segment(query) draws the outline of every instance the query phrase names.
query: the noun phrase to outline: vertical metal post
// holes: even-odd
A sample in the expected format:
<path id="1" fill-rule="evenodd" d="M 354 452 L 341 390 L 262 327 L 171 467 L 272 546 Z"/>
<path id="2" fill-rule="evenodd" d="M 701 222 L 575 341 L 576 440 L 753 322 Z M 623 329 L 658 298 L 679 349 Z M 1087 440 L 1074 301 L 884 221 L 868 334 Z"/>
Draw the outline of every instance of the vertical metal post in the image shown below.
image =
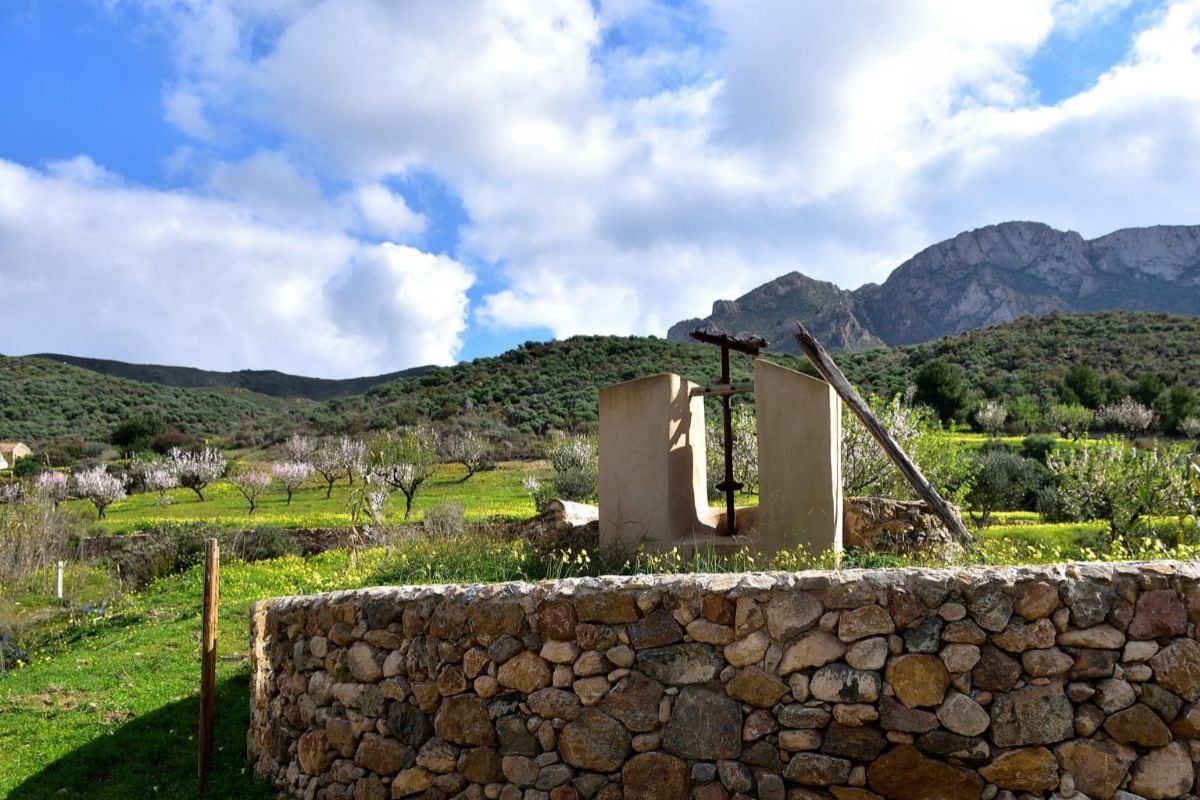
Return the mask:
<path id="1" fill-rule="evenodd" d="M 734 387 L 731 376 L 730 363 L 730 351 L 734 350 L 755 357 L 767 346 L 767 341 L 763 338 L 746 334 L 736 337 L 725 334 L 713 333 L 702 329 L 690 332 L 690 337 L 698 341 L 719 346 L 721 350 L 721 374 L 718 384 L 702 391 L 702 395 L 720 394 L 722 400 L 724 443 L 724 479 L 715 487 L 726 494 L 726 534 L 731 536 L 737 533 L 735 501 L 735 493 L 744 486 L 733 478 L 733 434 L 731 396 L 734 392 L 747 391 L 748 387 Z"/>
<path id="2" fill-rule="evenodd" d="M 203 591 L 200 707 L 198 741 L 198 778 L 200 789 L 204 788 L 212 759 L 215 707 L 216 681 L 216 646 L 218 630 L 219 582 L 219 550 L 217 540 L 210 538 L 205 541 L 205 561 Z"/>
<path id="3" fill-rule="evenodd" d="M 56 581 L 56 597 L 58 600 L 62 600 L 64 595 L 63 589 L 64 567 L 64 562 L 60 560 L 57 562 Z"/>
<path id="4" fill-rule="evenodd" d="M 742 486 L 735 482 L 733 472 L 733 435 L 731 401 L 731 395 L 726 394 L 722 398 L 724 437 L 724 478 L 722 482 L 726 496 L 727 523 L 726 534 L 732 536 L 737 533 L 735 503 L 735 492 Z M 726 345 L 721 347 L 722 368 L 720 383 L 727 385 L 731 384 L 729 349 Z"/>

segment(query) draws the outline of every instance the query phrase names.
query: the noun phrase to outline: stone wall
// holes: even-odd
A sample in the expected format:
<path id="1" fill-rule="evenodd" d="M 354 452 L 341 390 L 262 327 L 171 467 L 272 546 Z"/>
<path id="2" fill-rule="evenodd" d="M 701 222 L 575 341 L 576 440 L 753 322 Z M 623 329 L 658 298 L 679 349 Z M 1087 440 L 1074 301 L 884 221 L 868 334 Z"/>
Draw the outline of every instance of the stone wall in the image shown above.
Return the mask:
<path id="1" fill-rule="evenodd" d="M 289 797 L 368 800 L 408 797 L 543 800 L 642 798 L 985 800 L 1058 797 L 1095 800 L 1192 797 L 1200 748 L 1200 566 L 1168 562 L 1009 569 L 859 571 L 596 579 L 470 587 L 385 588 L 261 602 L 253 610 L 250 756 Z"/>

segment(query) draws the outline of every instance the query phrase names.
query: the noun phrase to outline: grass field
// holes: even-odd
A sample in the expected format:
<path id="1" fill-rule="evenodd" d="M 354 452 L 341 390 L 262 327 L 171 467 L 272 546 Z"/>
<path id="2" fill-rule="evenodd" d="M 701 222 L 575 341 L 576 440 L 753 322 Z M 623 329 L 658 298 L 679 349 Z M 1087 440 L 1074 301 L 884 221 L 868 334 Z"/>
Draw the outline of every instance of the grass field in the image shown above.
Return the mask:
<path id="1" fill-rule="evenodd" d="M 0 677 L 0 796 L 18 800 L 38 798 L 196 798 L 195 731 L 197 725 L 201 575 L 198 569 L 163 581 L 99 614 L 77 614 L 53 650 L 34 656 L 30 665 Z M 268 798 L 274 793 L 250 778 L 244 758 L 245 733 L 248 722 L 248 608 L 258 598 L 282 594 L 309 593 L 373 583 L 383 564 L 383 551 L 374 551 L 351 563 L 346 552 L 334 552 L 307 560 L 288 558 L 253 564 L 231 563 L 223 566 L 218 673 L 219 687 L 215 768 L 207 798 Z"/>
<path id="2" fill-rule="evenodd" d="M 163 522 L 203 521 L 233 528 L 271 526 L 292 528 L 345 527 L 350 524 L 349 503 L 350 488 L 344 481 L 336 484 L 330 498 L 325 497 L 325 485 L 311 480 L 294 494 L 291 504 L 286 504 L 286 494 L 277 485 L 260 495 L 257 510 L 250 516 L 247 502 L 234 486 L 221 480 L 204 490 L 203 503 L 190 489 L 176 489 L 169 492 L 171 503 L 162 506 L 156 493 L 136 494 L 109 506 L 105 518 L 95 523 L 108 533 L 122 533 L 149 528 Z M 477 473 L 465 482 L 460 482 L 466 470 L 458 464 L 441 464 L 415 498 L 412 520 L 419 521 L 428 510 L 443 503 L 460 503 L 470 521 L 526 519 L 536 513 L 533 504 L 522 484 L 526 474 L 541 476 L 551 473 L 546 462 L 503 462 L 494 470 Z M 385 511 L 390 520 L 401 521 L 404 511 L 404 496 L 397 492 L 389 498 Z M 71 501 L 68 505 L 95 520 L 97 511 L 86 501 Z"/>

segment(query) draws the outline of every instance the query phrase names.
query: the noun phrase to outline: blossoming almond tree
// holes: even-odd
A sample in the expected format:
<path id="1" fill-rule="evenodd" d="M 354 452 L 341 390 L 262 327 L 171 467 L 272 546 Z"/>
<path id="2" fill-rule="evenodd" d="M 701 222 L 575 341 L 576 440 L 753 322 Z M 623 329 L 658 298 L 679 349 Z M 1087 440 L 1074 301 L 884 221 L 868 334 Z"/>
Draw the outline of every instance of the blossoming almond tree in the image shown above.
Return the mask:
<path id="1" fill-rule="evenodd" d="M 447 444 L 447 453 L 451 461 L 461 463 L 467 470 L 466 475 L 458 481 L 463 484 L 476 473 L 485 468 L 489 462 L 488 443 L 481 435 L 474 431 L 467 431 L 450 438 Z"/>
<path id="2" fill-rule="evenodd" d="M 402 492 L 406 499 L 405 519 L 410 519 L 414 497 L 430 476 L 437 461 L 436 440 L 431 430 L 418 426 L 379 436 L 372 442 L 369 459 L 370 470 L 384 483 Z"/>
<path id="3" fill-rule="evenodd" d="M 109 474 L 104 466 L 97 466 L 91 469 L 80 472 L 73 476 L 73 492 L 77 497 L 91 501 L 97 510 L 99 519 L 104 519 L 106 514 L 106 507 L 126 496 L 124 481 Z"/>
<path id="4" fill-rule="evenodd" d="M 313 473 L 313 466 L 309 463 L 297 461 L 279 462 L 272 465 L 272 476 L 285 488 L 287 495 L 287 504 L 290 505 L 294 493 Z"/>
<path id="5" fill-rule="evenodd" d="M 226 459 L 214 448 L 205 447 L 201 450 L 192 452 L 174 448 L 169 451 L 167 459 L 168 464 L 178 477 L 179 485 L 191 489 L 198 497 L 200 501 L 204 501 L 203 489 L 211 482 L 224 475 L 228 465 Z"/>
<path id="6" fill-rule="evenodd" d="M 161 459 L 153 459 L 147 460 L 135 457 L 130 463 L 128 472 L 138 479 L 147 492 L 157 492 L 159 496 L 159 505 L 169 505 L 172 499 L 166 492 L 179 486 L 179 478 L 171 462 Z"/>
<path id="7" fill-rule="evenodd" d="M 272 481 L 271 475 L 260 471 L 247 471 L 232 475 L 229 479 L 230 483 L 236 487 L 246 500 L 249 506 L 248 514 L 252 515 L 257 507 L 257 499 L 260 493 L 268 487 Z"/>
<path id="8" fill-rule="evenodd" d="M 34 490 L 37 497 L 45 502 L 49 502 L 56 508 L 68 495 L 68 477 L 64 473 L 48 470 L 38 474 L 34 481 Z"/>
<path id="9" fill-rule="evenodd" d="M 326 499 L 330 499 L 334 482 L 343 477 L 353 481 L 353 472 L 362 470 L 365 446 L 361 441 L 353 440 L 348 437 L 341 437 L 337 439 L 323 439 L 313 452 L 310 462 L 314 470 L 327 484 Z"/>

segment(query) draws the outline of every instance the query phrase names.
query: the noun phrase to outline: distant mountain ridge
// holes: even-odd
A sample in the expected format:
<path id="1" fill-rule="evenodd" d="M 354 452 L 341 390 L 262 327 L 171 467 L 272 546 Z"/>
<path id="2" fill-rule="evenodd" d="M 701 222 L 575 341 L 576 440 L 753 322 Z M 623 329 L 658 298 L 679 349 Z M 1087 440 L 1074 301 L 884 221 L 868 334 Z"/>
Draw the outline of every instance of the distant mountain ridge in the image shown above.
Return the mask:
<path id="1" fill-rule="evenodd" d="M 970 231 L 928 247 L 899 266 L 883 284 L 867 284 L 852 292 L 792 271 L 732 301 L 716 300 L 711 316 L 680 321 L 668 330 L 668 339 L 686 340 L 691 329 L 710 326 L 736 333 L 751 332 L 767 337 L 775 351 L 798 352 L 792 335 L 796 319 L 802 322 L 831 350 L 855 352 L 884 345 L 915 344 L 958 333 L 1056 311 L 1071 313 L 1109 310 L 1156 311 L 1191 316 L 1200 315 L 1200 226 L 1161 226 L 1123 229 L 1092 240 L 1036 222 L 1007 222 Z"/>
<path id="2" fill-rule="evenodd" d="M 307 399 L 318 401 L 361 394 L 372 387 L 403 378 L 418 377 L 434 370 L 437 366 L 423 366 L 381 375 L 347 379 L 323 379 L 292 375 L 273 370 L 245 370 L 230 372 L 209 371 L 196 368 L 146 364 L 135 364 L 114 360 L 45 353 L 31 355 L 24 358 L 39 358 L 79 367 L 100 374 L 148 383 L 181 388 L 237 388 L 274 397 Z"/>

